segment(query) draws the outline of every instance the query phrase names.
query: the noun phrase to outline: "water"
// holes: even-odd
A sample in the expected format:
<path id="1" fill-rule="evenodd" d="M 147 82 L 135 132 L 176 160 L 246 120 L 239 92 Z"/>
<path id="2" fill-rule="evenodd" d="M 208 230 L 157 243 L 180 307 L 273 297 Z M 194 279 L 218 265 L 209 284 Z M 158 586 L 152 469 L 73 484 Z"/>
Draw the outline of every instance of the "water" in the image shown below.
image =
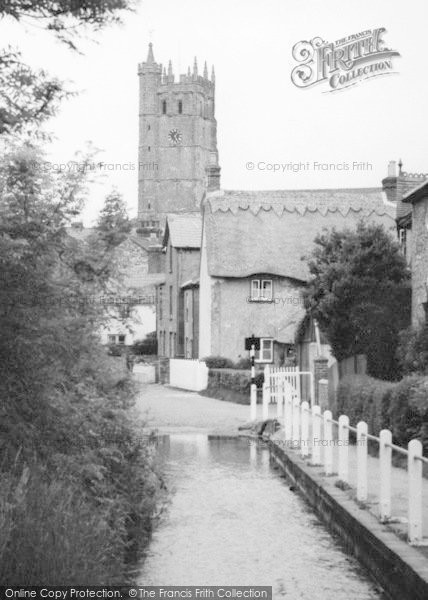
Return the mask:
<path id="1" fill-rule="evenodd" d="M 261 585 L 273 587 L 273 598 L 316 600 L 360 600 L 379 599 L 384 597 L 355 560 L 344 552 L 339 543 L 324 527 L 299 496 L 289 489 L 289 483 L 269 464 L 269 450 L 250 445 L 244 440 L 209 440 L 205 434 L 170 435 L 162 448 L 168 484 L 172 492 L 171 502 L 161 523 L 155 532 L 138 580 L 139 585 L 222 585 Z"/>

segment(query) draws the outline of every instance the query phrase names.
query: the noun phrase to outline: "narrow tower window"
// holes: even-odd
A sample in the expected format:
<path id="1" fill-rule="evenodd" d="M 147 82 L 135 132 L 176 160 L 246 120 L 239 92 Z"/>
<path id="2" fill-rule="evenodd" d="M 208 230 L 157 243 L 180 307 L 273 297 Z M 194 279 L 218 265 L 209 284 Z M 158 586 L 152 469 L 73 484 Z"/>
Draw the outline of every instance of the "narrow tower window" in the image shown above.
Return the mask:
<path id="1" fill-rule="evenodd" d="M 182 114 L 183 110 L 183 104 L 181 100 L 178 103 L 178 110 L 179 114 Z"/>
<path id="2" fill-rule="evenodd" d="M 165 114 L 166 114 L 167 110 L 167 104 L 166 100 L 163 100 L 162 103 L 162 113 Z"/>

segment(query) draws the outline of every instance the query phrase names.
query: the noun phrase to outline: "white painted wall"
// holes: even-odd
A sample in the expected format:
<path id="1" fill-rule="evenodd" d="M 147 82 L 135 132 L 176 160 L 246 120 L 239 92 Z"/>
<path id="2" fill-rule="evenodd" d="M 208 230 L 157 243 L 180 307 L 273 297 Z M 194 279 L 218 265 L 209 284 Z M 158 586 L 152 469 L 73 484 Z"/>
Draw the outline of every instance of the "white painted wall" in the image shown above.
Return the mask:
<path id="1" fill-rule="evenodd" d="M 188 390 L 199 391 L 206 389 L 208 384 L 208 369 L 205 362 L 197 360 L 171 359 L 170 362 L 170 385 L 176 387 Z"/>
<path id="2" fill-rule="evenodd" d="M 108 336 L 112 334 L 116 335 L 120 334 L 125 335 L 125 345 L 130 346 L 136 341 L 143 340 L 148 333 L 155 331 L 156 327 L 156 315 L 155 306 L 149 305 L 137 305 L 132 308 L 131 316 L 127 319 L 123 321 L 113 316 L 106 322 L 101 331 L 102 344 L 108 344 Z"/>

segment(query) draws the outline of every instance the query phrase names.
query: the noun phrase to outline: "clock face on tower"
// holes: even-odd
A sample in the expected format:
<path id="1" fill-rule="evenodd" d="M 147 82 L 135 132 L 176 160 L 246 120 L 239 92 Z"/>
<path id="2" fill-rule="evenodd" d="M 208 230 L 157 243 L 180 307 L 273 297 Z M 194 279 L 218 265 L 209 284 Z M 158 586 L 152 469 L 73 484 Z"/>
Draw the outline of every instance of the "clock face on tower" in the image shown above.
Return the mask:
<path id="1" fill-rule="evenodd" d="M 169 131 L 168 138 L 171 144 L 175 146 L 181 144 L 182 142 L 182 136 L 181 132 L 177 129 L 173 129 Z"/>

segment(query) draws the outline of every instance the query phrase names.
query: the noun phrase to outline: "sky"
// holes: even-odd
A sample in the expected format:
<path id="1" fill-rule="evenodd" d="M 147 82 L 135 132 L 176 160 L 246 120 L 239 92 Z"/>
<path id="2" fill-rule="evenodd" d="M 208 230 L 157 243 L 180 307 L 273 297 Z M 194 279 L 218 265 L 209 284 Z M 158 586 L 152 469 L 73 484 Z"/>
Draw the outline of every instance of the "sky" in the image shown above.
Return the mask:
<path id="1" fill-rule="evenodd" d="M 409 0 L 405 4 L 396 0 L 362 0 L 357 3 L 343 0 L 194 0 L 142 0 L 136 13 L 124 15 L 123 25 L 110 27 L 79 42 L 82 54 L 76 54 L 41 29 L 4 20 L 0 23 L 1 44 L 20 48 L 27 62 L 67 81 L 68 86 L 80 93 L 62 104 L 59 114 L 47 124 L 55 138 L 48 150 L 51 163 L 56 164 L 68 161 L 89 142 L 101 150 L 99 161 L 119 167 L 105 167 L 92 187 L 83 215 L 86 225 L 93 222 L 106 194 L 114 187 L 121 191 L 133 216 L 137 210 L 137 170 L 126 169 L 122 165 L 138 165 L 138 63 L 146 60 L 148 43 L 152 41 L 156 61 L 166 65 L 171 58 L 175 74 L 184 73 L 197 55 L 201 73 L 205 60 L 216 69 L 216 111 L 222 187 L 226 189 L 286 189 L 376 187 L 386 175 L 389 161 L 402 159 L 406 172 L 428 172 L 427 142 L 428 138 L 428 83 L 425 44 L 428 5 L 425 0 Z M 293 85 L 290 74 L 296 64 L 291 49 L 298 42 L 319 36 L 329 42 L 378 27 L 385 27 L 384 44 L 401 54 L 393 60 L 395 74 L 361 81 L 345 90 L 329 93 L 327 83 L 303 89 Z M 288 163 L 303 163 L 307 167 L 290 170 Z M 266 165 L 280 165 L 275 172 Z M 357 169 L 353 162 L 365 165 Z"/>

